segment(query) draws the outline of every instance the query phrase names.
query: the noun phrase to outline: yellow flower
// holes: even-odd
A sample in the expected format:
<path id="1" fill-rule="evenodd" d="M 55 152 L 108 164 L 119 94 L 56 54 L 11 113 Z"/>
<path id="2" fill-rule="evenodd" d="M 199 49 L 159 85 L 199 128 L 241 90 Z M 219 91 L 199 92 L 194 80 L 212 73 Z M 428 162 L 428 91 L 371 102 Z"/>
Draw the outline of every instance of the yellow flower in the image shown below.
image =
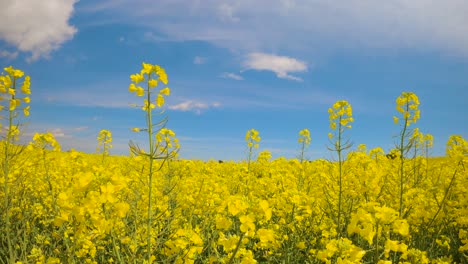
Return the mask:
<path id="1" fill-rule="evenodd" d="M 146 74 L 144 73 L 149 74 L 153 71 L 153 65 L 146 63 L 143 62 L 142 65 L 141 75 Z"/>
<path id="2" fill-rule="evenodd" d="M 30 106 L 26 106 L 23 110 L 23 112 L 25 116 L 29 116 L 30 114 L 29 109 L 30 111 Z"/>
<path id="3" fill-rule="evenodd" d="M 152 88 L 156 87 L 158 83 L 157 84 L 157 80 L 151 79 L 153 80 L 149 80 L 148 83 L 149 87 Z"/>
<path id="4" fill-rule="evenodd" d="M 164 69 L 161 67 L 157 65 L 155 65 L 155 68 L 156 72 L 159 76 L 159 81 L 160 79 L 163 83 L 167 85 L 168 81 L 168 78 L 166 73 Z"/>
<path id="5" fill-rule="evenodd" d="M 420 117 L 420 112 L 418 108 L 419 104 L 419 100 L 417 96 L 413 93 L 409 92 L 402 92 L 402 93 L 396 100 L 396 107 L 397 111 L 401 113 L 406 122 L 405 123 L 408 127 L 411 123 L 415 123 Z"/>
<path id="6" fill-rule="evenodd" d="M 250 215 L 243 215 L 239 217 L 239 219 L 241 223 L 240 230 L 246 234 L 248 236 L 254 235 L 252 234 L 255 233 L 255 228 L 254 219 L 255 219 L 252 215 L 248 214 Z"/>
<path id="7" fill-rule="evenodd" d="M 15 110 L 17 106 L 20 106 L 16 103 L 19 102 L 15 99 L 11 99 L 10 102 L 9 109 L 10 111 L 14 111 Z"/>
<path id="8" fill-rule="evenodd" d="M 130 78 L 133 82 L 137 84 L 142 81 L 144 80 L 144 79 L 143 75 L 139 74 L 134 74 L 130 76 Z"/>
<path id="9" fill-rule="evenodd" d="M 263 201 L 260 201 L 259 205 L 263 212 L 265 217 L 265 220 L 270 220 L 272 216 L 272 211 L 270 207 L 269 209 L 269 205 L 268 201 L 265 200 L 261 200 Z"/>
<path id="10" fill-rule="evenodd" d="M 24 74 L 25 73 L 20 70 L 15 69 L 11 66 L 8 67 L 3 69 L 5 70 L 5 71 L 15 78 L 21 78 Z"/>
<path id="11" fill-rule="evenodd" d="M 105 185 L 100 186 L 101 192 L 101 201 L 104 202 L 108 202 L 113 203 L 115 200 L 114 194 L 115 190 L 115 188 L 113 184 L 109 182 Z"/>
<path id="12" fill-rule="evenodd" d="M 306 247 L 305 242 L 301 241 L 301 242 L 296 243 L 296 248 L 303 249 L 307 248 Z"/>
<path id="13" fill-rule="evenodd" d="M 267 229 L 262 228 L 257 231 L 257 235 L 260 240 L 260 242 L 264 244 L 264 243 L 273 242 L 277 239 L 275 239 L 274 231 Z"/>
<path id="14" fill-rule="evenodd" d="M 129 86 L 128 91 L 132 93 L 137 91 L 137 88 L 134 83 L 131 83 Z"/>
<path id="15" fill-rule="evenodd" d="M 215 220 L 216 228 L 220 230 L 228 230 L 232 225 L 232 221 L 224 216 L 218 215 Z"/>
<path id="16" fill-rule="evenodd" d="M 398 233 L 403 236 L 408 236 L 409 234 L 409 226 L 406 220 L 395 220 L 393 223 L 393 231 L 396 233 Z"/>
<path id="17" fill-rule="evenodd" d="M 145 92 L 143 88 L 139 86 L 135 89 L 137 89 L 136 92 L 137 96 L 142 97 L 140 96 L 144 96 L 144 92 Z"/>
<path id="18" fill-rule="evenodd" d="M 161 94 L 158 94 L 156 101 L 156 103 L 158 107 L 162 107 L 163 106 L 165 101 L 164 98 Z"/>
<path id="19" fill-rule="evenodd" d="M 125 217 L 130 208 L 130 206 L 129 204 L 124 202 L 119 202 L 121 203 L 116 203 L 114 206 L 115 212 L 117 216 L 121 218 Z"/>
<path id="20" fill-rule="evenodd" d="M 232 215 L 234 216 L 241 212 L 242 212 L 248 208 L 248 207 L 245 202 L 241 201 L 243 200 L 236 199 L 228 202 L 228 212 Z"/>
<path id="21" fill-rule="evenodd" d="M 171 88 L 167 87 L 161 90 L 160 91 L 159 93 L 164 95 L 169 96 L 170 94 L 170 89 Z"/>
<path id="22" fill-rule="evenodd" d="M 24 80 L 23 84 L 21 88 L 22 92 L 27 95 L 31 94 L 30 87 L 30 76 L 26 76 Z"/>
<path id="23" fill-rule="evenodd" d="M 305 145 L 309 145 L 311 140 L 310 135 L 310 133 L 308 129 L 304 129 L 299 132 L 299 136 L 300 136 L 298 140 L 299 143 L 304 143 Z"/>
<path id="24" fill-rule="evenodd" d="M 133 130 L 131 131 L 136 132 L 140 132 L 140 128 L 135 127 L 131 129 Z"/>

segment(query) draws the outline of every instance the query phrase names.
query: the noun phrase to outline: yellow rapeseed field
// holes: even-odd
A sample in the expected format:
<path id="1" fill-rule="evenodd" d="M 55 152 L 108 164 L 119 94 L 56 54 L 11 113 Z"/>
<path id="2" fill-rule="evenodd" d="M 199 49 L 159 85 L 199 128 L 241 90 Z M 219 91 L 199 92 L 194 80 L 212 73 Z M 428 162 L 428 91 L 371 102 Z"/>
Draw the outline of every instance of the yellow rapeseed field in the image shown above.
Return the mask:
<path id="1" fill-rule="evenodd" d="M 396 98 L 395 125 L 401 128 L 397 148 L 387 155 L 381 148 L 367 149 L 365 145 L 351 146 L 347 133 L 353 122 L 352 106 L 346 101 L 338 101 L 329 108 L 330 130 L 330 150 L 337 159 L 333 161 L 322 160 L 308 161 L 303 156 L 311 142 L 309 129 L 298 131 L 299 159 L 273 159 L 268 151 L 258 152 L 261 141 L 260 132 L 253 129 L 246 132 L 247 158 L 242 162 L 193 161 L 178 159 L 179 144 L 174 132 L 165 127 L 166 117 L 161 113 L 170 90 L 165 70 L 160 66 L 143 63 L 141 71 L 130 77 L 129 92 L 143 99 L 140 106 L 145 127 L 128 128 L 137 133 L 145 133 L 148 149 L 130 143 L 131 156 L 111 156 L 112 132 L 104 130 L 97 135 L 96 154 L 87 154 L 75 151 L 62 152 L 52 133 L 36 134 L 28 145 L 20 145 L 18 141 L 30 109 L 31 79 L 19 70 L 8 66 L 0 77 L 0 97 L 2 140 L 0 144 L 0 263 L 300 263 L 468 263 L 468 142 L 459 135 L 448 138 L 445 158 L 430 158 L 427 154 L 432 145 L 432 137 L 419 132 L 416 126 L 420 114 L 418 96 L 405 91 Z"/>

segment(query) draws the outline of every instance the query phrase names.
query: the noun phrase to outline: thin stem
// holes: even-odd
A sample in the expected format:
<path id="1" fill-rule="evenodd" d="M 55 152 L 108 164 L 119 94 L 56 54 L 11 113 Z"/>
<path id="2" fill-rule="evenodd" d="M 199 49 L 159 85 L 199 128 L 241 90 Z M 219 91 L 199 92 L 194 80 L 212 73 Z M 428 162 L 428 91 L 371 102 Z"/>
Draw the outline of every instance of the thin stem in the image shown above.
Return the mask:
<path id="1" fill-rule="evenodd" d="M 400 140 L 400 188 L 400 192 L 399 211 L 399 216 L 400 218 L 403 214 L 404 200 L 403 202 L 404 188 L 404 159 L 405 141 L 406 133 L 408 125 L 408 117 L 405 117 L 405 121 Z M 407 103 L 406 106 L 406 112 L 410 111 L 409 110 L 409 103 Z"/>
<path id="2" fill-rule="evenodd" d="M 150 150 L 149 153 L 149 182 L 148 209 L 147 214 L 148 218 L 147 225 L 147 233 L 148 231 L 147 240 L 147 257 L 148 263 L 151 263 L 151 239 L 152 205 L 152 197 L 153 175 L 153 162 L 154 158 L 153 157 L 154 153 L 153 134 L 152 113 L 150 105 L 151 103 L 151 98 L 149 82 L 151 79 L 148 73 L 147 92 L 147 107 L 146 111 L 148 132 L 148 141 Z"/>
<path id="3" fill-rule="evenodd" d="M 452 186 L 453 185 L 458 171 L 458 167 L 463 164 L 460 160 L 456 167 L 449 184 L 445 192 L 444 196 L 436 213 L 428 224 L 427 229 L 429 229 L 432 224 L 433 224 L 440 212 L 444 206 L 447 198 Z"/>
<path id="4" fill-rule="evenodd" d="M 10 167 L 11 158 L 10 153 L 10 146 L 13 142 L 14 138 L 12 134 L 12 131 L 14 115 L 13 110 L 9 109 L 9 113 L 7 137 L 5 142 L 4 153 L 5 157 L 3 165 L 4 171 L 4 190 L 5 196 L 4 201 L 5 211 L 6 233 L 7 242 L 10 261 L 12 264 L 15 260 L 15 256 L 12 243 L 11 230 L 9 200 L 10 200 L 9 193 L 8 183 Z M 13 78 L 12 89 L 16 89 L 16 78 Z M 13 94 L 11 100 L 16 99 Z"/>
<path id="5" fill-rule="evenodd" d="M 338 208 L 338 236 L 340 239 L 341 235 L 341 221 L 342 201 L 342 150 L 341 146 L 342 134 L 343 130 L 342 128 L 341 121 L 342 117 L 340 115 L 339 119 L 339 123 L 338 121 L 339 127 L 338 140 L 336 143 L 336 148 L 338 156 L 338 158 L 339 164 L 338 162 L 339 170 L 339 177 L 338 181 L 339 187 Z"/>
<path id="6" fill-rule="evenodd" d="M 242 233 L 237 244 L 235 249 L 230 259 L 229 258 L 228 264 L 229 264 L 233 263 L 235 256 L 237 253 L 239 249 L 242 242 L 243 236 L 244 238 L 244 233 Z"/>

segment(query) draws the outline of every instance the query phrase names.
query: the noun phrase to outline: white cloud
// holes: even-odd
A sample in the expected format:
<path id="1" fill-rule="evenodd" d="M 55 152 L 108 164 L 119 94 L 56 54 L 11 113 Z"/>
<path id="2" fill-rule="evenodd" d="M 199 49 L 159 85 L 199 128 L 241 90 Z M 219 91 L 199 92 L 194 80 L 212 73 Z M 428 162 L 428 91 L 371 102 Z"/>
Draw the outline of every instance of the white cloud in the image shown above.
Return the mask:
<path id="1" fill-rule="evenodd" d="M 235 16 L 235 11 L 236 11 L 234 6 L 226 3 L 221 3 L 218 7 L 218 15 L 221 20 L 227 22 L 237 22 L 240 20 L 239 18 Z"/>
<path id="2" fill-rule="evenodd" d="M 18 56 L 18 52 L 11 52 L 4 50 L 0 50 L 0 58 L 5 58 L 9 60 L 13 60 Z"/>
<path id="3" fill-rule="evenodd" d="M 55 136 L 53 137 L 59 138 L 70 137 L 69 135 L 65 134 L 64 130 L 60 128 L 55 128 L 57 129 L 53 129 L 49 131 L 51 133 Z"/>
<path id="4" fill-rule="evenodd" d="M 210 108 L 215 108 L 220 106 L 222 105 L 218 102 L 208 103 L 204 103 L 196 101 L 191 100 L 187 100 L 180 103 L 174 105 L 170 105 L 168 108 L 172 110 L 187 112 L 190 111 L 194 112 L 198 114 L 201 114 L 201 112 Z"/>
<path id="5" fill-rule="evenodd" d="M 137 96 L 130 94 L 123 84 L 124 83 L 129 83 L 124 79 L 114 80 L 91 83 L 81 86 L 76 86 L 72 85 L 58 89 L 58 87 L 50 87 L 50 89 L 54 89 L 55 91 L 52 96 L 44 90 L 38 91 L 35 95 L 41 100 L 50 104 L 69 105 L 85 107 L 116 108 L 127 109 L 132 108 L 130 104 L 136 104 L 141 105 L 142 103 Z M 121 89 L 115 89 L 115 87 L 121 87 Z"/>
<path id="6" fill-rule="evenodd" d="M 199 56 L 195 56 L 193 60 L 193 63 L 196 64 L 204 64 L 206 62 L 206 58 L 204 57 Z"/>
<path id="7" fill-rule="evenodd" d="M 345 49 L 372 51 L 373 50 L 394 52 L 395 49 L 435 50 L 468 55 L 468 32 L 465 27 L 468 23 L 468 0 L 437 1 L 417 0 L 393 0 L 381 1 L 359 0 L 337 1 L 318 0 L 314 1 L 306 0 L 238 0 L 234 2 L 225 0 L 159 0 L 157 6 L 149 7 L 152 0 L 125 1 L 103 0 L 98 3 L 90 2 L 83 8 L 89 12 L 96 12 L 96 19 L 107 20 L 113 18 L 125 23 L 143 25 L 172 40 L 197 40 L 206 41 L 226 48 L 248 52 L 262 50 L 270 51 L 305 50 L 321 54 L 325 51 Z"/>
<path id="8" fill-rule="evenodd" d="M 90 128 L 87 126 L 79 126 L 81 127 L 77 127 L 73 128 L 74 131 L 79 132 L 88 130 Z"/>
<path id="9" fill-rule="evenodd" d="M 243 80 L 245 79 L 241 76 L 237 74 L 228 72 L 224 72 L 221 76 L 221 77 L 226 78 L 228 78 L 233 79 L 238 81 Z"/>
<path id="10" fill-rule="evenodd" d="M 69 20 L 72 15 L 74 9 L 74 5 L 77 0 L 49 0 L 45 1 L 29 0 L 23 0 L 21 1 L 3 1 L 0 10 L 0 17 L 2 21 L 0 24 L 0 39 L 14 46 L 21 52 L 28 52 L 32 53 L 28 60 L 33 61 L 43 57 L 47 58 L 51 52 L 58 49 L 65 42 L 71 39 L 78 30 L 69 24 Z"/>
<path id="11" fill-rule="evenodd" d="M 64 129 L 60 128 L 46 128 L 39 126 L 40 127 L 36 127 L 30 128 L 29 126 L 26 130 L 27 132 L 22 136 L 24 136 L 22 140 L 24 141 L 28 141 L 32 140 L 32 137 L 37 133 L 51 133 L 56 138 L 69 138 L 71 137 L 71 133 L 66 132 Z"/>
<path id="12" fill-rule="evenodd" d="M 156 34 L 150 31 L 144 33 L 144 38 L 146 41 L 153 42 L 165 42 L 170 40 L 158 34 Z"/>
<path id="13" fill-rule="evenodd" d="M 247 58 L 244 62 L 244 66 L 248 69 L 273 71 L 280 78 L 288 79 L 298 81 L 302 81 L 302 79 L 298 77 L 293 76 L 288 73 L 293 72 L 302 72 L 307 71 L 307 66 L 305 62 L 290 57 L 284 56 L 280 56 L 262 53 L 249 53 Z"/>

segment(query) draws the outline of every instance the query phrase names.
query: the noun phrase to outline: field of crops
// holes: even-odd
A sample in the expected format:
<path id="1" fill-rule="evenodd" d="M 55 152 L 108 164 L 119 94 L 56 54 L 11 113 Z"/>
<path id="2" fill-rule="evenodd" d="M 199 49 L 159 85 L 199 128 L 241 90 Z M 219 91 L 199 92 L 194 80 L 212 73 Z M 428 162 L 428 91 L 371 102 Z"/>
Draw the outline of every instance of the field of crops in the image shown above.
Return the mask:
<path id="1" fill-rule="evenodd" d="M 379 148 L 367 149 L 365 145 L 351 146 L 347 134 L 353 121 L 351 104 L 340 100 L 330 107 L 330 150 L 336 159 L 307 161 L 303 158 L 311 141 L 308 129 L 298 131 L 299 158 L 288 160 L 283 158 L 273 159 L 268 151 L 261 151 L 261 131 L 248 130 L 245 137 L 248 153 L 243 162 L 209 162 L 182 160 L 178 158 L 179 143 L 174 132 L 164 127 L 165 121 L 157 111 L 164 107 L 164 98 L 170 95 L 166 73 L 162 67 L 144 63 L 141 72 L 131 76 L 129 91 L 142 98 L 141 117 L 148 125 L 143 128 L 133 128 L 133 132 L 147 134 L 148 149 L 131 144 L 132 155 L 126 157 L 112 156 L 112 132 L 104 130 L 96 136 L 97 153 L 87 154 L 74 151 L 62 152 L 52 133 L 36 134 L 29 145 L 20 145 L 18 141 L 23 129 L 21 125 L 29 114 L 30 79 L 19 70 L 6 68 L 0 78 L 0 91 L 2 123 L 0 195 L 0 263 L 468 263 L 468 142 L 457 134 L 447 139 L 446 157 L 433 158 L 427 156 L 432 144 L 432 136 L 420 133 L 417 127 L 419 99 L 415 94 L 405 92 L 397 96 L 394 122 L 401 129 L 399 143 L 390 154 Z"/>

